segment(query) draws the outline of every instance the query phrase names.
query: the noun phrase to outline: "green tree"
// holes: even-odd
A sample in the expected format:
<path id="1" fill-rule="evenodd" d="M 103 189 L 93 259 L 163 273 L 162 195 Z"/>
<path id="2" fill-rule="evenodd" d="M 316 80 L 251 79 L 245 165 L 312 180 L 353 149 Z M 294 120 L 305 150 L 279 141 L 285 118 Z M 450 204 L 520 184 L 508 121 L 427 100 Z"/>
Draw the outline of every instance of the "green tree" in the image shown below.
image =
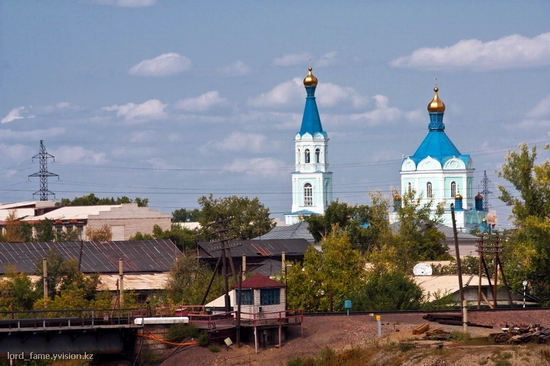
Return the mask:
<path id="1" fill-rule="evenodd" d="M 0 280 L 0 308 L 4 311 L 10 310 L 10 305 L 13 305 L 13 310 L 32 310 L 34 302 L 37 298 L 37 294 L 34 288 L 34 284 L 30 278 L 26 273 L 16 273 L 11 271 L 6 274 L 4 279 Z"/>
<path id="2" fill-rule="evenodd" d="M 205 238 L 212 237 L 218 228 L 209 224 L 223 220 L 228 220 L 227 226 L 229 230 L 226 234 L 228 238 L 236 238 L 245 240 L 260 236 L 270 231 L 276 225 L 270 218 L 270 211 L 256 198 L 250 199 L 246 197 L 231 196 L 219 198 L 214 198 L 212 194 L 208 196 L 203 196 L 198 199 L 202 214 L 198 220 L 202 227 L 201 232 Z"/>
<path id="3" fill-rule="evenodd" d="M 384 198 L 380 192 L 374 192 L 370 194 L 372 204 L 370 206 L 364 205 L 351 205 L 347 203 L 341 203 L 337 200 L 330 203 L 326 210 L 324 215 L 311 215 L 304 218 L 304 221 L 308 223 L 308 229 L 317 242 L 328 236 L 333 230 L 339 230 L 347 232 L 353 248 L 357 249 L 364 253 L 379 246 L 382 240 L 390 233 L 388 217 L 389 204 L 388 200 Z"/>
<path id="4" fill-rule="evenodd" d="M 509 151 L 501 170 L 498 174 L 513 186 L 513 191 L 504 186 L 499 186 L 500 198 L 504 203 L 512 208 L 512 219 L 516 227 L 504 239 L 504 252 L 503 257 L 506 276 L 513 289 L 523 291 L 522 281 L 527 280 L 529 284 L 530 294 L 538 298 L 542 305 L 550 305 L 550 273 L 548 269 L 548 263 L 550 259 L 550 224 L 548 220 L 550 216 L 550 163 L 547 159 L 537 165 L 538 152 L 536 146 L 529 148 L 527 144 L 523 143 L 519 145 L 519 151 Z M 547 153 L 550 149 L 549 145 L 545 145 L 543 150 Z"/>
<path id="5" fill-rule="evenodd" d="M 133 199 L 131 199 L 126 196 L 119 197 L 115 198 L 103 197 L 105 198 L 96 197 L 94 193 L 91 193 L 80 197 L 76 197 L 72 200 L 66 198 L 62 198 L 59 203 L 60 206 L 79 206 L 102 205 L 111 205 L 129 203 L 136 203 L 140 207 L 148 207 L 148 198 L 141 198 L 137 197 Z"/>
<path id="6" fill-rule="evenodd" d="M 37 228 L 37 241 L 40 242 L 50 242 L 55 240 L 56 236 L 54 229 L 54 221 L 49 219 L 44 219 L 39 222 L 36 228 Z"/>
<path id="7" fill-rule="evenodd" d="M 170 230 L 163 231 L 161 227 L 154 224 L 153 233 L 150 234 L 138 232 L 133 236 L 129 240 L 140 240 L 163 239 L 170 239 L 180 250 L 184 251 L 189 249 L 193 250 L 196 249 L 196 243 L 199 233 L 196 229 L 189 229 L 181 226 L 177 223 L 173 223 Z"/>
<path id="8" fill-rule="evenodd" d="M 97 288 L 100 283 L 99 275 L 95 274 L 87 277 L 82 274 L 78 268 L 78 262 L 74 259 L 65 260 L 61 254 L 56 249 L 52 249 L 47 252 L 45 257 L 47 260 L 48 294 L 51 299 L 54 299 L 57 294 L 61 291 L 69 289 L 79 289 L 83 291 L 86 300 L 94 300 Z M 41 277 L 43 276 L 43 261 L 41 258 L 36 264 L 35 274 Z M 43 298 L 43 282 L 39 280 L 36 284 L 36 289 L 39 296 Z"/>
<path id="9" fill-rule="evenodd" d="M 348 235 L 344 232 L 334 231 L 321 241 L 322 252 L 318 252 L 314 247 L 309 247 L 305 254 L 303 263 L 295 262 L 288 268 L 286 276 L 287 288 L 287 303 L 290 308 L 300 308 L 307 312 L 328 311 L 330 306 L 330 299 L 332 295 L 333 311 L 342 311 L 344 307 L 344 300 L 351 299 L 360 288 L 365 278 L 364 266 L 365 262 L 359 251 L 352 248 Z"/>
<path id="10" fill-rule="evenodd" d="M 172 212 L 172 222 L 196 222 L 200 219 L 201 211 L 198 209 L 186 209 L 182 208 L 176 210 Z"/>
<path id="11" fill-rule="evenodd" d="M 185 251 L 176 261 L 172 267 L 166 289 L 167 296 L 176 304 L 200 304 L 207 288 L 209 282 L 212 277 L 212 270 L 205 264 L 196 258 L 196 254 L 192 251 Z M 215 299 L 223 294 L 223 285 L 221 276 L 215 276 L 215 280 L 208 294 L 207 302 Z"/>
<path id="12" fill-rule="evenodd" d="M 437 229 L 441 221 L 440 215 L 441 207 L 434 217 L 431 207 L 433 202 L 427 202 L 423 203 L 422 197 L 416 197 L 416 192 L 412 191 L 405 194 L 402 198 L 402 205 L 396 207 L 398 223 L 396 225 L 397 228 L 391 238 L 386 236 L 385 242 L 380 249 L 372 254 L 370 259 L 375 262 L 380 261 L 392 265 L 396 268 L 406 273 L 410 272 L 415 264 L 423 260 L 434 260 L 449 259 L 448 248 L 444 240 L 444 234 Z"/>
<path id="13" fill-rule="evenodd" d="M 363 311 L 378 311 L 401 310 L 416 310 L 420 309 L 423 297 L 422 289 L 402 271 L 395 269 L 393 270 L 373 271 L 369 274 L 368 279 L 362 289 L 356 293 L 357 295 L 355 301 L 358 310 Z"/>
<path id="14" fill-rule="evenodd" d="M 18 227 L 18 236 L 21 238 L 22 242 L 32 242 L 34 238 L 33 237 L 33 229 L 32 225 L 24 221 L 21 221 Z"/>

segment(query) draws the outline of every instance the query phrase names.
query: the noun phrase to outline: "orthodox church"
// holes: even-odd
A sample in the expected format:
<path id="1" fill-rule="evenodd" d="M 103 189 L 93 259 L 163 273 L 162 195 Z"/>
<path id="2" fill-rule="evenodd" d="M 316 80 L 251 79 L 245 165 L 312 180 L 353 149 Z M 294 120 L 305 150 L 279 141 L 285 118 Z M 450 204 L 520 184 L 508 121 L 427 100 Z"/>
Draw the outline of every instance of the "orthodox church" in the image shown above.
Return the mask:
<path id="1" fill-rule="evenodd" d="M 473 163 L 469 154 L 461 154 L 454 144 L 445 133 L 445 127 L 443 120 L 445 105 L 438 95 L 439 88 L 434 87 L 434 96 L 427 107 L 430 119 L 427 135 L 413 155 L 404 157 L 401 166 L 401 195 L 412 191 L 416 192 L 417 197 L 421 196 L 424 204 L 432 201 L 432 211 L 436 210 L 438 204 L 443 204 L 444 212 L 442 216 L 444 225 L 453 226 L 450 206 L 454 203 L 456 225 L 458 230 L 467 231 L 479 226 L 486 217 L 486 213 L 483 209 L 483 197 L 479 194 L 475 195 L 473 186 L 474 172 Z M 396 195 L 394 199 L 394 204 L 401 205 L 401 196 Z M 391 215 L 391 221 L 395 221 L 395 215 Z"/>
<path id="2" fill-rule="evenodd" d="M 327 133 L 323 130 L 315 98 L 315 91 L 319 80 L 314 76 L 310 66 L 308 74 L 303 81 L 306 92 L 306 101 L 300 130 L 295 137 L 295 169 L 292 175 L 292 210 L 290 214 L 285 215 L 285 223 L 291 225 L 300 222 L 301 217 L 313 214 L 324 214 L 325 210 L 332 200 L 332 172 L 328 171 L 328 143 L 329 139 Z"/>

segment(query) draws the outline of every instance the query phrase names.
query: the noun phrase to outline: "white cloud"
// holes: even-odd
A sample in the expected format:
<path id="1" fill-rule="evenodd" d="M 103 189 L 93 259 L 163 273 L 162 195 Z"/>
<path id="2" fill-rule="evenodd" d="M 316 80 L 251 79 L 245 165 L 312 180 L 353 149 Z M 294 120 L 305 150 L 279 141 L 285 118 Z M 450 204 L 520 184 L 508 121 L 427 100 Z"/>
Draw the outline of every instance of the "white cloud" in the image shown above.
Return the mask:
<path id="1" fill-rule="evenodd" d="M 156 0 L 83 0 L 80 2 L 84 3 L 95 4 L 107 6 L 126 7 L 147 7 L 156 5 Z"/>
<path id="2" fill-rule="evenodd" d="M 528 117 L 537 117 L 550 116 L 550 94 L 543 99 L 528 113 Z"/>
<path id="3" fill-rule="evenodd" d="M 284 82 L 278 85 L 268 92 L 262 94 L 255 98 L 251 98 L 248 100 L 248 104 L 254 107 L 271 107 L 285 105 L 291 102 L 294 102 L 298 100 L 303 100 L 305 97 L 302 81 L 300 78 L 294 78 L 293 80 Z"/>
<path id="4" fill-rule="evenodd" d="M 379 125 L 383 123 L 397 120 L 403 117 L 409 119 L 413 118 L 415 119 L 419 116 L 418 111 L 412 112 L 404 112 L 394 107 L 389 107 L 389 101 L 387 97 L 382 95 L 374 95 L 375 105 L 375 109 L 370 111 L 359 114 L 353 114 L 349 116 L 353 121 L 364 120 L 371 126 Z"/>
<path id="5" fill-rule="evenodd" d="M 230 64 L 216 69 L 218 73 L 222 75 L 231 77 L 240 76 L 245 76 L 250 74 L 251 70 L 249 66 L 243 62 L 239 60 Z"/>
<path id="6" fill-rule="evenodd" d="M 12 109 L 0 122 L 1 124 L 12 122 L 19 119 L 30 118 L 34 118 L 34 116 L 30 114 L 26 107 L 23 106 Z"/>
<path id="7" fill-rule="evenodd" d="M 510 35 L 494 41 L 483 42 L 476 39 L 462 40 L 452 46 L 443 48 L 422 48 L 415 51 L 410 55 L 393 60 L 390 64 L 395 67 L 437 70 L 469 69 L 476 71 L 531 67 L 545 65 L 550 65 L 550 32 L 531 38 L 524 37 L 520 35 Z"/>
<path id="8" fill-rule="evenodd" d="M 285 55 L 281 57 L 277 58 L 273 61 L 273 65 L 278 66 L 292 66 L 302 64 L 307 64 L 312 57 L 309 53 L 303 53 L 301 54 L 293 54 Z"/>
<path id="9" fill-rule="evenodd" d="M 37 153 L 35 151 L 34 153 L 27 148 L 27 146 L 20 144 L 0 144 L 0 154 L 4 161 L 11 160 L 20 161 L 22 156 L 32 156 Z M 20 169 L 16 171 L 20 174 Z"/>
<path id="10" fill-rule="evenodd" d="M 144 76 L 164 76 L 176 74 L 190 69 L 192 63 L 190 59 L 184 56 L 182 56 L 176 53 L 165 53 L 155 58 L 141 61 L 141 62 L 131 67 L 128 72 L 133 75 Z"/>
<path id="11" fill-rule="evenodd" d="M 306 94 L 302 78 L 294 78 L 293 80 L 284 82 L 278 85 L 268 92 L 262 94 L 257 97 L 249 99 L 248 104 L 254 107 L 263 107 L 261 108 L 281 106 L 289 104 L 305 103 Z M 350 104 L 354 107 L 363 107 L 368 104 L 368 98 L 364 97 L 359 94 L 351 87 L 343 87 L 330 83 L 319 83 L 316 93 L 317 98 L 316 101 L 320 107 L 332 107 L 343 103 Z"/>
<path id="12" fill-rule="evenodd" d="M 334 51 L 321 56 L 321 58 L 317 61 L 314 60 L 313 65 L 316 67 L 324 67 L 331 66 L 337 63 L 337 58 L 336 60 L 337 52 Z"/>
<path id="13" fill-rule="evenodd" d="M 284 162 L 273 158 L 252 158 L 250 159 L 236 159 L 230 164 L 223 167 L 224 172 L 225 171 L 236 173 L 244 173 L 250 176 L 256 175 L 260 175 L 263 177 L 271 177 L 269 178 L 280 177 L 287 180 L 286 174 L 290 172 L 290 168 L 285 165 Z"/>
<path id="14" fill-rule="evenodd" d="M 184 100 L 178 101 L 175 105 L 176 108 L 184 110 L 190 112 L 196 112 L 205 111 L 209 109 L 214 106 L 222 104 L 226 102 L 226 98 L 221 98 L 218 91 L 210 91 L 194 98 L 189 98 Z"/>
<path id="15" fill-rule="evenodd" d="M 105 152 L 97 153 L 79 146 L 62 146 L 53 153 L 52 153 L 56 158 L 57 161 L 64 163 L 75 163 L 98 164 L 102 164 L 107 161 Z"/>
<path id="16" fill-rule="evenodd" d="M 350 102 L 353 107 L 361 107 L 365 106 L 368 102 L 368 98 L 362 96 L 356 92 L 353 88 L 349 87 L 341 87 L 337 85 L 330 83 L 320 83 L 317 90 L 316 95 L 322 96 L 317 99 L 317 103 L 321 106 L 331 107 L 335 105 L 339 104 L 343 102 Z"/>
<path id="17" fill-rule="evenodd" d="M 217 142 L 210 142 L 200 151 L 205 151 L 213 148 L 214 149 L 224 151 L 241 151 L 262 152 L 267 150 L 266 143 L 267 139 L 264 135 L 239 132 L 233 132 L 224 139 Z"/>
<path id="18" fill-rule="evenodd" d="M 103 110 L 110 111 L 117 111 L 117 116 L 123 118 L 128 121 L 141 121 L 149 119 L 161 119 L 166 117 L 165 109 L 167 105 L 162 103 L 156 99 L 151 99 L 141 104 L 129 103 L 122 105 L 115 105 L 102 108 Z"/>
<path id="19" fill-rule="evenodd" d="M 28 141 L 46 139 L 52 137 L 59 136 L 65 134 L 66 129 L 61 127 L 53 127 L 45 130 L 42 129 L 29 131 L 21 131 L 3 130 L 0 136 L 0 140 L 12 141 L 17 140 L 24 140 Z"/>
<path id="20" fill-rule="evenodd" d="M 278 66 L 283 66 L 306 65 L 311 63 L 315 67 L 324 67 L 331 66 L 337 63 L 337 52 L 333 51 L 323 55 L 317 59 L 308 53 L 283 55 L 284 56 L 274 59 L 273 65 Z"/>

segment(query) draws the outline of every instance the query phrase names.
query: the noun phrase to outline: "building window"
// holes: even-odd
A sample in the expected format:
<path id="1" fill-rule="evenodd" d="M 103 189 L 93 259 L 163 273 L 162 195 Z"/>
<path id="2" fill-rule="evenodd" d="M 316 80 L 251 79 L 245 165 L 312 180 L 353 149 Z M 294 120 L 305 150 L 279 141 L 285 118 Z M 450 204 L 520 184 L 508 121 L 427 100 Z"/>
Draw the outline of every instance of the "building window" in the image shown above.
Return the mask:
<path id="1" fill-rule="evenodd" d="M 312 195 L 313 195 L 312 189 L 312 185 L 310 183 L 306 183 L 304 186 L 304 206 L 312 206 L 313 204 L 313 199 Z"/>
<path id="2" fill-rule="evenodd" d="M 278 288 L 274 289 L 261 289 L 260 292 L 260 304 L 263 305 L 271 305 L 280 304 L 280 290 L 281 289 Z"/>
<path id="3" fill-rule="evenodd" d="M 310 151 L 311 150 L 307 149 L 305 151 L 305 163 L 310 163 Z"/>
<path id="4" fill-rule="evenodd" d="M 301 162 L 301 150 L 299 149 L 297 149 L 297 164 L 300 164 Z"/>
<path id="5" fill-rule="evenodd" d="M 316 163 L 320 163 L 320 150 L 318 147 L 315 152 Z"/>
<path id="6" fill-rule="evenodd" d="M 453 199 L 456 195 L 457 191 L 457 187 L 456 182 L 452 181 L 454 182 L 451 182 L 451 196 Z"/>
<path id="7" fill-rule="evenodd" d="M 426 191 L 426 195 L 428 198 L 432 198 L 433 197 L 432 184 L 431 182 L 427 182 Z"/>
<path id="8" fill-rule="evenodd" d="M 253 291 L 249 289 L 247 290 L 242 290 L 241 301 L 241 305 L 253 305 Z M 239 293 L 237 288 L 235 291 L 235 293 L 237 297 L 235 300 L 235 303 L 238 304 L 238 299 Z"/>

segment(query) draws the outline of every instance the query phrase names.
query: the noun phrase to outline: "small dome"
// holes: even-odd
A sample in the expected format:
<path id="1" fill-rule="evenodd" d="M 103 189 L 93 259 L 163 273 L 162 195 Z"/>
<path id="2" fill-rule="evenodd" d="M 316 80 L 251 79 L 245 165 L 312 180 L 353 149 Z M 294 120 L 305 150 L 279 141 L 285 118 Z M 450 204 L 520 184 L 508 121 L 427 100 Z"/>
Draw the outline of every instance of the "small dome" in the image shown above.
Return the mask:
<path id="1" fill-rule="evenodd" d="M 477 200 L 479 200 L 483 199 L 483 195 L 482 197 L 481 193 L 477 193 L 479 194 L 475 196 L 476 201 Z"/>
<path id="2" fill-rule="evenodd" d="M 463 198 L 461 194 L 459 193 L 458 192 L 455 196 L 455 199 L 460 200 L 464 199 Z"/>
<path id="3" fill-rule="evenodd" d="M 309 71 L 307 76 L 304 78 L 303 82 L 304 86 L 308 87 L 309 86 L 317 86 L 318 82 L 318 80 L 312 73 L 312 67 L 309 67 L 308 70 Z"/>
<path id="4" fill-rule="evenodd" d="M 428 104 L 427 108 L 428 112 L 444 112 L 445 110 L 445 105 L 441 100 L 438 95 L 438 87 L 434 87 L 434 96 L 431 102 Z"/>
<path id="5" fill-rule="evenodd" d="M 401 201 L 402 199 L 402 197 L 397 193 L 396 193 L 393 198 L 394 201 Z"/>

